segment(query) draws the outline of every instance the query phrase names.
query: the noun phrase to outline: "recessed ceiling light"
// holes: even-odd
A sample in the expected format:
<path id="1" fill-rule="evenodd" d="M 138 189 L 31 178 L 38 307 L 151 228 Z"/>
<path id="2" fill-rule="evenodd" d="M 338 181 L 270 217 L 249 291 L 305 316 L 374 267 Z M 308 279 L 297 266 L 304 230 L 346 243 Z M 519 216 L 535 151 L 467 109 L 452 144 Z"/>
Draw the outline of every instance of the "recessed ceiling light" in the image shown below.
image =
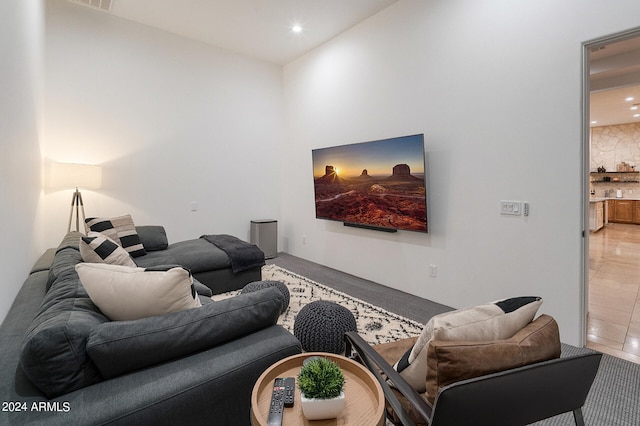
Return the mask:
<path id="1" fill-rule="evenodd" d="M 632 116 L 636 118 L 640 117 L 640 114 L 635 114 Z"/>
<path id="2" fill-rule="evenodd" d="M 293 33 L 298 33 L 302 32 L 302 27 L 298 24 L 294 24 L 291 29 Z"/>
<path id="3" fill-rule="evenodd" d="M 635 104 L 631 107 L 629 108 L 632 110 L 637 110 L 638 108 L 638 104 Z"/>
<path id="4" fill-rule="evenodd" d="M 627 101 L 633 101 L 634 99 L 634 97 L 628 97 L 624 100 Z"/>
<path id="5" fill-rule="evenodd" d="M 595 121 L 591 121 L 591 124 L 597 124 L 597 121 L 593 120 Z"/>

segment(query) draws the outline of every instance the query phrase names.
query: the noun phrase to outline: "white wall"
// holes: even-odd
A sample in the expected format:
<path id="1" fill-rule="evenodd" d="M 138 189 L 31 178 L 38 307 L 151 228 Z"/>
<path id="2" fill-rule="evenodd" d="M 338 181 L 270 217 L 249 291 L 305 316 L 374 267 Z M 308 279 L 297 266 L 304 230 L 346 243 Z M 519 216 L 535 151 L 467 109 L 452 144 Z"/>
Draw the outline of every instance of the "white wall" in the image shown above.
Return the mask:
<path id="1" fill-rule="evenodd" d="M 41 165 L 40 142 L 41 100 L 42 72 L 41 67 L 43 40 L 42 30 L 43 20 L 43 8 L 41 0 L 9 0 L 0 2 L 0 94 L 0 193 L 2 204 L 0 211 L 0 271 L 2 278 L 0 285 L 0 322 L 3 320 L 15 296 L 26 277 L 42 246 L 40 236 L 38 203 L 41 195 Z"/>
<path id="2" fill-rule="evenodd" d="M 581 86 L 582 42 L 638 26 L 639 1 L 617 1 L 614 6 L 597 1 L 527 1 L 485 0 L 416 1 L 402 0 L 285 68 L 285 139 L 283 171 L 282 233 L 285 251 L 456 308 L 516 295 L 541 295 L 545 301 L 542 309 L 560 322 L 562 341 L 577 344 L 583 341 L 581 329 L 582 301 Z M 429 236 L 406 232 L 388 234 L 351 228 L 314 218 L 311 149 L 316 148 L 424 132 L 428 166 Z M 527 200 L 532 208 L 529 218 L 499 216 L 499 200 Z M 429 278 L 429 264 L 438 265 L 438 278 Z"/>
<path id="3" fill-rule="evenodd" d="M 103 188 L 95 191 L 82 190 L 87 216 L 108 216 L 131 213 L 136 224 L 160 224 L 165 226 L 170 242 L 212 233 L 226 233 L 248 239 L 250 219 L 279 217 L 279 159 L 282 134 L 282 68 L 60 0 L 47 1 L 46 28 L 46 90 L 45 113 L 46 161 L 103 164 Z M 72 191 L 48 188 L 45 203 L 49 225 L 45 241 L 55 246 L 65 233 Z M 191 212 L 191 202 L 198 203 L 198 211 Z"/>
<path id="4" fill-rule="evenodd" d="M 281 250 L 412 293 L 457 307 L 520 294 L 538 294 L 545 298 L 543 310 L 559 319 L 563 342 L 580 343 L 581 287 L 581 42 L 637 26 L 640 2 L 620 0 L 614 5 L 596 1 L 510 1 L 500 0 L 401 1 L 284 68 L 284 87 L 280 68 L 58 0 L 47 3 L 44 119 L 45 166 L 53 160 L 104 164 L 104 187 L 97 192 L 83 191 L 88 216 L 132 213 L 137 223 L 165 224 L 172 241 L 220 231 L 247 238 L 250 218 L 273 217 L 280 220 Z M 42 205 L 47 222 L 43 242 L 37 239 L 39 185 L 38 34 L 37 2 L 2 2 L 0 46 L 7 60 L 0 65 L 1 81 L 12 90 L 0 100 L 2 159 L 0 193 L 7 206 L 20 206 L 20 210 L 3 209 L 1 266 L 8 277 L 0 312 L 6 308 L 41 247 L 56 245 L 64 233 L 71 191 L 46 190 Z M 411 233 L 381 234 L 314 219 L 311 148 L 425 132 L 429 180 L 429 235 Z M 497 202 L 503 198 L 530 201 L 532 214 L 527 219 L 500 217 Z M 438 278 L 428 278 L 428 264 L 438 265 Z M 190 212 L 191 201 L 199 203 L 199 211 Z M 34 243 L 15 248 L 25 237 Z"/>

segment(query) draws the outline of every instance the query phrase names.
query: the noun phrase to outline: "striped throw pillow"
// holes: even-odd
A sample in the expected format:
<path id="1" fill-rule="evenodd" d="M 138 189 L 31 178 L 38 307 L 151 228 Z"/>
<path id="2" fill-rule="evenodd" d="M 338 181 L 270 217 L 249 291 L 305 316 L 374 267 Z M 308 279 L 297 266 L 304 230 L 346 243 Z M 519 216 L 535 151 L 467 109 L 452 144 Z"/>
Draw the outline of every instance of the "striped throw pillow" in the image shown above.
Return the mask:
<path id="1" fill-rule="evenodd" d="M 120 265 L 125 266 L 135 267 L 136 265 L 127 251 L 112 240 L 101 233 L 95 232 L 89 232 L 87 237 L 82 237 L 79 244 L 79 248 L 83 261 L 87 263 L 103 263 Z"/>
<path id="2" fill-rule="evenodd" d="M 98 232 L 110 238 L 122 247 L 134 258 L 145 255 L 146 252 L 136 231 L 134 222 L 129 214 L 120 216 L 108 218 L 89 218 L 85 219 L 85 225 L 88 231 Z"/>

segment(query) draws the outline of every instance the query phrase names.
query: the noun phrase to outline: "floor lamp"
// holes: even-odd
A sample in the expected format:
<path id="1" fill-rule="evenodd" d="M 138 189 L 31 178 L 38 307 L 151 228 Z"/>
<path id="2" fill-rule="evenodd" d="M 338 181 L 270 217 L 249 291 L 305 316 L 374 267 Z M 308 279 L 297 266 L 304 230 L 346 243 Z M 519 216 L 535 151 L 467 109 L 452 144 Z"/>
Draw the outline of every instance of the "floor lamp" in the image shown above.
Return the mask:
<path id="1" fill-rule="evenodd" d="M 58 187 L 75 188 L 72 199 L 67 232 L 71 231 L 71 226 L 75 210 L 75 230 L 80 232 L 80 213 L 82 216 L 82 222 L 84 223 L 85 216 L 83 200 L 79 188 L 88 189 L 96 189 L 100 188 L 102 179 L 102 167 L 94 165 L 66 163 L 52 163 L 51 172 L 51 187 Z"/>

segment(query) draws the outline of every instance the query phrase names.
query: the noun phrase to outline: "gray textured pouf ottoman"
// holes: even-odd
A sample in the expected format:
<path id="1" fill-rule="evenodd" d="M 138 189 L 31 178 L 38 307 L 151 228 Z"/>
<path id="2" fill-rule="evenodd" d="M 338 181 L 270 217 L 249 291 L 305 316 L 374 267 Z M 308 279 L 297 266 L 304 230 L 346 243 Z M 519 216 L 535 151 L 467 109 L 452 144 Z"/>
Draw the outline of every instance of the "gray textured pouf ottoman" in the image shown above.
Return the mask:
<path id="1" fill-rule="evenodd" d="M 314 301 L 303 307 L 299 312 L 294 323 L 294 335 L 301 343 L 303 349 L 308 352 L 328 352 L 338 354 L 344 353 L 345 348 L 344 333 L 348 331 L 357 331 L 356 321 L 352 313 L 346 308 L 335 303 L 327 301 Z"/>
<path id="2" fill-rule="evenodd" d="M 252 282 L 248 284 L 241 290 L 241 294 L 248 293 L 260 290 L 266 288 L 274 286 L 280 291 L 283 297 L 283 305 L 281 311 L 281 313 L 285 312 L 289 306 L 290 300 L 290 294 L 288 289 L 285 284 L 279 281 L 268 281 L 258 281 Z"/>

